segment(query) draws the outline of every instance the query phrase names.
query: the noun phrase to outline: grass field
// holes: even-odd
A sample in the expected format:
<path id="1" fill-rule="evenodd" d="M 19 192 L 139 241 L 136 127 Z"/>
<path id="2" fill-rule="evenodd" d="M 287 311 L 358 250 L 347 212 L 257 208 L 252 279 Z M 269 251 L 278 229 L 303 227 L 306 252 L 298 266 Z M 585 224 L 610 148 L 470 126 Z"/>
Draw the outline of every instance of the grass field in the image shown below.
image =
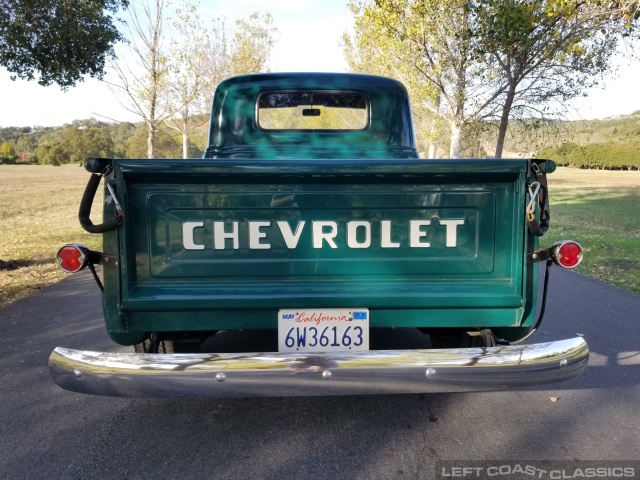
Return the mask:
<path id="1" fill-rule="evenodd" d="M 53 167 L 45 166 L 5 166 L 0 166 L 0 307 L 40 289 L 64 277 L 53 260 L 57 248 L 64 243 L 73 242 L 83 243 L 91 248 L 99 248 L 101 236 L 86 234 L 78 225 L 77 210 L 89 174 L 84 169 L 76 166 Z M 577 271 L 640 294 L 640 172 L 617 172 L 561 168 L 549 176 L 552 215 L 550 231 L 542 238 L 541 245 L 547 246 L 560 239 L 573 239 L 580 242 L 585 250 L 585 259 Z M 101 221 L 100 199 L 96 199 L 92 216 L 95 224 Z"/>
<path id="2" fill-rule="evenodd" d="M 640 171 L 612 171 L 560 168 L 548 177 L 549 181 L 551 208 L 551 228 L 541 241 L 541 245 L 547 246 L 558 240 L 571 239 L 578 241 L 583 246 L 585 253 L 583 263 L 577 268 L 579 272 L 636 293 L 640 293 Z"/>
<path id="3" fill-rule="evenodd" d="M 36 166 L 0 165 L 0 307 L 60 280 L 64 275 L 55 264 L 54 257 L 57 250 L 63 243 L 74 242 L 83 243 L 91 248 L 97 248 L 101 242 L 99 236 L 86 234 L 79 225 L 77 215 L 80 200 L 89 175 L 84 168 L 76 166 L 53 167 L 49 166 Z M 94 223 L 101 221 L 101 209 L 98 200 L 91 211 Z"/>

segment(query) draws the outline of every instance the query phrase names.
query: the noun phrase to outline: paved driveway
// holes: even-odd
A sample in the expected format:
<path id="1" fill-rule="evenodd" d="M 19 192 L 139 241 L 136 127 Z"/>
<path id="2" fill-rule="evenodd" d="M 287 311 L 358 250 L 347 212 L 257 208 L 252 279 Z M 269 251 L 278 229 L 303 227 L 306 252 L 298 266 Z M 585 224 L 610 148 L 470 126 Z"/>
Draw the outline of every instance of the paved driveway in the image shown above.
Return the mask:
<path id="1" fill-rule="evenodd" d="M 566 383 L 519 391 L 464 394 L 406 395 L 220 400 L 137 400 L 88 396 L 62 391 L 48 378 L 47 356 L 55 346 L 101 350 L 117 350 L 103 330 L 98 291 L 89 275 L 77 275 L 0 311 L 3 335 L 0 341 L 0 479 L 57 478 L 72 479 L 205 478 L 236 479 L 375 479 L 434 478 L 434 463 L 439 460 L 640 460 L 640 297 L 575 274 L 554 269 L 545 323 L 531 341 L 543 341 L 583 335 L 592 351 L 589 367 L 581 377 Z M 414 332 L 398 332 L 410 342 L 420 341 Z"/>

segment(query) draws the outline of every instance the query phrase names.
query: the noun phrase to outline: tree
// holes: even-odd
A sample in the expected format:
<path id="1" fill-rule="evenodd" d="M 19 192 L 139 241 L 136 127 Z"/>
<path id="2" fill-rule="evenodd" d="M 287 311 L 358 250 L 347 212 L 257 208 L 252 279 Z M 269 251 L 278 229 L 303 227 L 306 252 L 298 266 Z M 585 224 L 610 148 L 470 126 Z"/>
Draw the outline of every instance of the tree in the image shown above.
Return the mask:
<path id="1" fill-rule="evenodd" d="M 402 46 L 396 49 L 399 61 L 417 71 L 422 81 L 436 89 L 438 93 L 433 104 L 425 102 L 425 106 L 448 122 L 451 129 L 450 157 L 459 156 L 462 131 L 493 124 L 486 120 L 495 120 L 498 126 L 495 156 L 501 157 L 509 121 L 516 114 L 521 118 L 543 118 L 554 100 L 562 103 L 581 94 L 612 66 L 610 60 L 621 38 L 635 39 L 638 34 L 638 4 L 637 0 L 409 0 L 352 0 L 352 8 L 356 16 L 356 30 L 359 18 L 368 20 L 360 24 L 369 25 L 366 34 L 377 42 L 393 42 Z"/>
<path id="2" fill-rule="evenodd" d="M 402 60 L 404 42 L 396 36 L 381 36 L 374 33 L 377 29 L 375 18 L 371 15 L 358 15 L 359 7 L 352 3 L 350 7 L 355 16 L 355 35 L 345 33 L 342 37 L 343 54 L 351 71 L 373 75 L 378 75 L 392 77 L 402 82 L 407 89 L 411 101 L 414 124 L 418 149 L 428 148 L 427 158 L 435 158 L 436 150 L 435 142 L 438 136 L 440 125 L 440 116 L 433 113 L 429 106 L 439 105 L 439 94 L 437 89 L 429 83 L 425 82 L 420 78 L 419 71 L 411 64 Z"/>
<path id="3" fill-rule="evenodd" d="M 580 95 L 588 88 L 596 85 L 601 75 L 611 69 L 611 59 L 622 39 L 638 37 L 638 1 L 571 0 L 542 0 L 534 2 L 518 0 L 483 0 L 470 3 L 470 11 L 474 19 L 471 35 L 475 37 L 476 55 L 499 69 L 500 80 L 497 86 L 499 109 L 499 124 L 495 158 L 501 158 L 509 120 L 515 114 L 520 117 L 538 118 L 555 114 L 558 110 L 551 106 L 552 101 L 563 110 L 567 100 Z"/>
<path id="4" fill-rule="evenodd" d="M 236 26 L 230 58 L 230 73 L 233 75 L 264 72 L 269 71 L 267 67 L 271 52 L 278 30 L 273 24 L 273 20 L 270 14 L 263 14 L 258 12 L 254 12 L 246 19 L 241 19 L 236 21 Z"/>
<path id="5" fill-rule="evenodd" d="M 269 14 L 252 13 L 247 19 L 237 20 L 235 33 L 229 31 L 223 18 L 215 19 L 211 28 L 206 28 L 198 13 L 198 4 L 186 4 L 177 11 L 177 19 L 174 23 L 174 31 L 177 35 L 172 43 L 169 58 L 169 72 L 167 78 L 167 94 L 169 109 L 176 113 L 165 120 L 166 125 L 182 134 L 183 158 L 189 158 L 190 138 L 196 128 L 208 120 L 208 113 L 211 107 L 213 93 L 218 83 L 228 76 L 269 71 L 267 66 L 277 31 Z"/>
<path id="6" fill-rule="evenodd" d="M 0 163 L 14 163 L 17 157 L 14 147 L 9 143 L 5 142 L 0 145 Z"/>
<path id="7" fill-rule="evenodd" d="M 33 80 L 37 77 L 39 84 L 46 86 L 56 83 L 64 89 L 74 86 L 86 76 L 103 79 L 106 58 L 114 58 L 113 45 L 123 39 L 114 24 L 118 21 L 113 17 L 119 9 L 127 6 L 129 0 L 3 0 L 0 4 L 0 64 L 14 74 L 13 79 L 17 78 Z"/>
<path id="8" fill-rule="evenodd" d="M 156 158 L 175 158 L 179 156 L 180 148 L 180 144 L 163 129 L 159 129 L 156 133 L 156 147 L 155 152 Z M 147 142 L 146 144 L 147 134 L 146 128 L 138 128 L 134 134 L 129 140 L 127 144 L 126 156 L 130 158 L 144 158 L 146 154 Z"/>
<path id="9" fill-rule="evenodd" d="M 198 13 L 199 5 L 186 3 L 177 13 L 177 19 L 173 24 L 179 38 L 172 40 L 170 54 L 170 65 L 167 84 L 168 101 L 175 114 L 165 120 L 166 125 L 180 133 L 182 137 L 182 158 L 189 158 L 189 139 L 194 128 L 206 122 L 207 117 L 203 114 L 210 109 L 211 92 L 224 76 L 228 67 L 227 62 L 211 62 L 219 57 L 226 57 L 227 51 L 225 37 L 224 22 L 218 21 L 210 32 L 205 28 Z M 214 65 L 224 65 L 223 69 L 210 67 Z"/>
<path id="10" fill-rule="evenodd" d="M 135 125 L 129 122 L 120 122 L 109 125 L 108 129 L 113 142 L 113 154 L 115 157 L 122 158 L 126 157 L 127 144 L 129 140 L 134 134 L 136 130 Z"/>
<path id="11" fill-rule="evenodd" d="M 20 157 L 25 158 L 31 161 L 35 159 L 38 146 L 38 137 L 34 134 L 24 134 L 17 140 L 16 145 L 16 152 Z"/>
<path id="12" fill-rule="evenodd" d="M 488 115 L 494 98 L 491 93 L 492 73 L 486 63 L 475 62 L 473 44 L 474 38 L 471 34 L 470 17 L 467 0 L 352 0 L 350 4 L 356 18 L 356 29 L 359 24 L 368 26 L 364 34 L 377 44 L 394 44 L 393 50 L 399 64 L 428 91 L 420 104 L 435 116 L 439 116 L 448 123 L 451 131 L 450 158 L 460 156 L 463 130 Z"/>
<path id="13" fill-rule="evenodd" d="M 51 144 L 47 144 L 41 145 L 38 149 L 37 155 L 39 160 L 41 164 L 47 164 L 55 166 L 59 166 L 65 163 L 68 163 L 68 156 L 66 151 L 63 146 L 59 143 L 55 143 Z"/>
<path id="14" fill-rule="evenodd" d="M 66 127 L 57 129 L 42 137 L 37 152 L 39 163 L 57 165 L 69 163 L 75 163 L 82 164 L 87 157 L 113 157 L 113 142 L 109 133 L 108 124 L 97 125 L 93 119 L 88 121 L 76 121 Z M 87 123 L 96 125 L 88 127 L 81 125 Z"/>
<path id="15" fill-rule="evenodd" d="M 106 127 L 82 127 L 78 128 L 74 127 L 69 127 L 66 131 L 62 141 L 68 141 L 66 146 L 69 157 L 68 162 L 73 163 L 82 164 L 89 157 L 113 157 L 113 142 Z"/>
<path id="16" fill-rule="evenodd" d="M 163 16 L 166 0 L 135 0 L 129 9 L 130 15 L 129 23 L 130 29 L 128 41 L 129 52 L 133 60 L 133 67 L 125 60 L 116 61 L 110 60 L 110 65 L 117 79 L 113 82 L 108 82 L 113 92 L 125 109 L 141 117 L 147 129 L 147 158 L 154 158 L 155 136 L 160 125 L 174 113 L 165 101 L 169 67 L 164 40 L 165 26 Z"/>

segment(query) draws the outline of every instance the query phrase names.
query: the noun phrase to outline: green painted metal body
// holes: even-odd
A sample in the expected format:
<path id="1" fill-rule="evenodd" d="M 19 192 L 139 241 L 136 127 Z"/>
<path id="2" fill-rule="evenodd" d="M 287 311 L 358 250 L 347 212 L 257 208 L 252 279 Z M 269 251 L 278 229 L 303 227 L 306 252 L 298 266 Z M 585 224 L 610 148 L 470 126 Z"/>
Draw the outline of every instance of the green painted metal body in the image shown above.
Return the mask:
<path id="1" fill-rule="evenodd" d="M 108 179 L 115 189 L 126 215 L 123 226 L 104 235 L 104 252 L 118 256 L 117 268 L 103 268 L 105 318 L 112 338 L 123 345 L 140 342 L 149 332 L 263 328 L 277 328 L 277 310 L 291 308 L 369 307 L 371 327 L 511 327 L 519 332 L 533 325 L 538 270 L 526 262 L 526 253 L 535 250 L 538 241 L 528 233 L 525 219 L 526 187 L 531 170 L 529 160 L 419 160 L 415 151 L 408 98 L 402 85 L 389 79 L 347 74 L 268 74 L 233 78 L 222 83 L 214 99 L 210 144 L 204 159 L 178 160 L 114 160 Z M 256 127 L 256 100 L 261 91 L 305 89 L 360 91 L 367 96 L 370 110 L 369 128 L 358 132 L 265 132 Z M 106 194 L 105 216 L 113 216 L 113 204 Z M 238 240 L 221 238 L 220 233 L 235 233 Z M 447 226 L 448 219 L 464 222 Z M 329 239 L 321 239 L 325 233 L 336 233 Z"/>

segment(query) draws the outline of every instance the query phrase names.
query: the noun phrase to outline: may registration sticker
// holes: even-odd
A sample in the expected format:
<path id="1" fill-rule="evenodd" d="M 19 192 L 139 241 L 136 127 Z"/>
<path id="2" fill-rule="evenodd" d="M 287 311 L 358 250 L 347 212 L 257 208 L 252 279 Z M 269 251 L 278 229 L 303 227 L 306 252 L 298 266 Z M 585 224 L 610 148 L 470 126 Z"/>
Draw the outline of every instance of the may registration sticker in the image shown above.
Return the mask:
<path id="1" fill-rule="evenodd" d="M 280 352 L 320 352 L 343 351 L 365 351 L 369 349 L 369 309 L 292 309 L 290 310 L 280 310 L 278 314 L 278 339 Z"/>

